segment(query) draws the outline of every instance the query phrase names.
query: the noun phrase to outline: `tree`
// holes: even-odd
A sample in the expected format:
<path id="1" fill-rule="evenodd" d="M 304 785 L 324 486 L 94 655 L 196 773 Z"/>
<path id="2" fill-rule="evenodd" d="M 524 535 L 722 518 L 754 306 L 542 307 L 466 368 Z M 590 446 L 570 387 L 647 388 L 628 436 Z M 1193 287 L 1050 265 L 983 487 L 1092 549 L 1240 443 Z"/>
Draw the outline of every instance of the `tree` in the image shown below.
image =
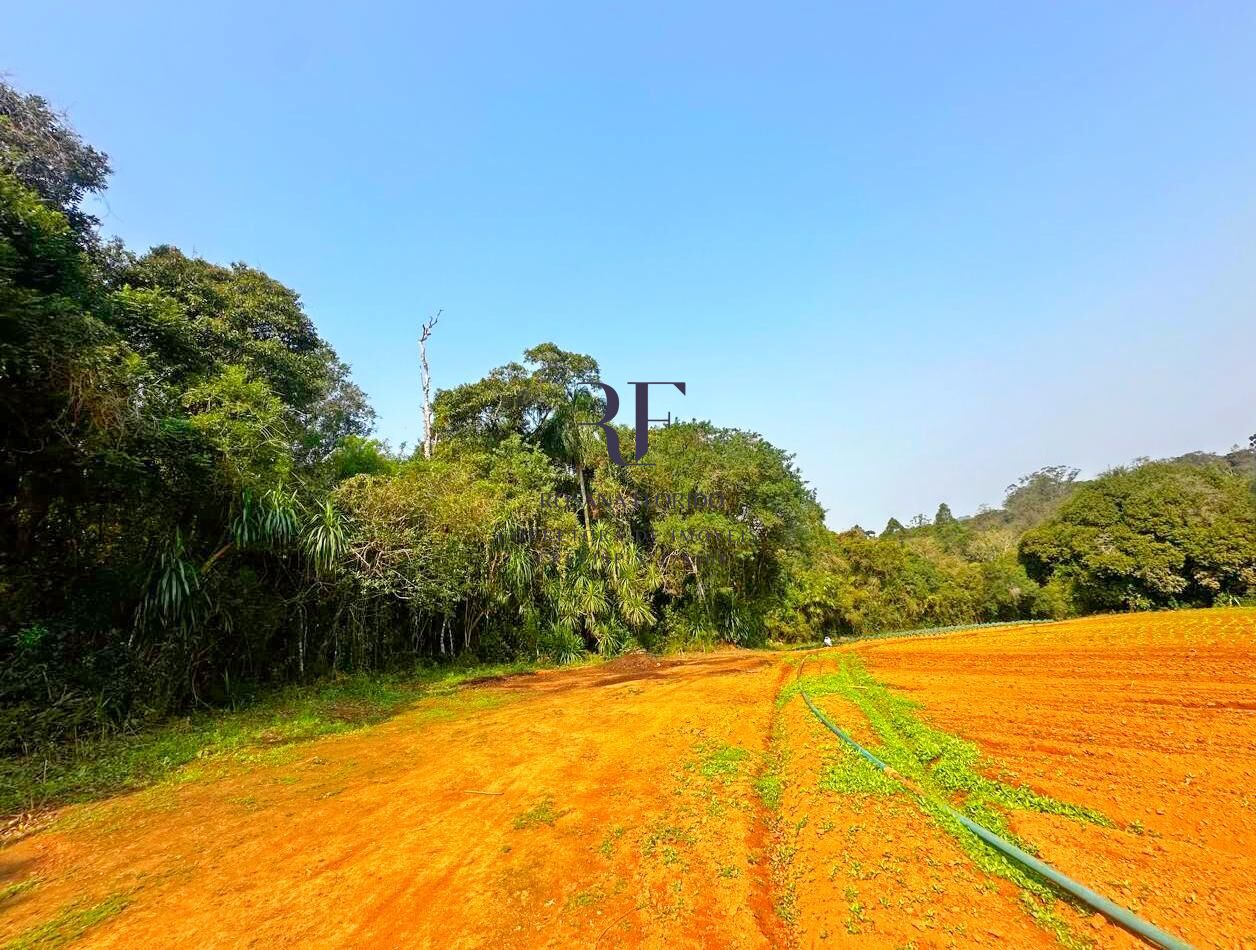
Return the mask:
<path id="1" fill-rule="evenodd" d="M 140 298 L 147 308 L 141 314 L 125 308 L 116 317 L 123 331 L 141 335 L 148 349 L 166 366 L 172 382 L 181 383 L 200 377 L 216 365 L 231 364 L 244 366 L 250 374 L 265 381 L 286 406 L 295 412 L 309 411 L 335 384 L 338 360 L 305 313 L 296 293 L 264 273 L 240 263 L 225 268 L 184 254 L 174 247 L 160 246 L 134 261 L 118 278 L 125 289 L 150 291 Z"/>
<path id="2" fill-rule="evenodd" d="M 1072 492 L 1079 473 L 1078 469 L 1065 466 L 1048 466 L 1022 477 L 1006 488 L 1003 520 L 1007 523 L 1023 529 L 1038 523 L 1045 518 Z"/>
<path id="3" fill-rule="evenodd" d="M 599 367 L 592 357 L 562 350 L 552 343 L 543 343 L 524 352 L 525 365 L 513 362 L 497 368 L 482 380 L 438 393 L 436 400 L 437 428 L 449 439 L 469 440 L 492 445 L 515 435 L 543 449 L 550 457 L 569 468 L 580 494 L 586 531 L 591 530 L 592 519 L 586 481 L 588 467 L 598 444 L 593 427 L 581 424 L 599 419 L 603 404 L 590 385 L 598 379 Z"/>
<path id="4" fill-rule="evenodd" d="M 315 598 L 327 585 L 309 582 L 336 559 L 339 517 L 319 493 L 329 479 L 327 459 L 340 439 L 369 432 L 370 414 L 364 396 L 303 311 L 296 294 L 257 270 L 241 265 L 223 268 L 164 247 L 137 258 L 119 245 L 102 245 L 80 201 L 103 184 L 109 165 L 41 101 L 0 85 L 0 404 L 7 421 L 0 434 L 0 679 L 0 749 L 174 709 L 231 681 L 305 671 L 306 623 L 342 606 Z"/>
<path id="5" fill-rule="evenodd" d="M 422 393 L 423 397 L 422 410 L 423 432 L 423 453 L 425 458 L 430 459 L 435 441 L 430 385 L 430 368 L 427 353 L 427 343 L 443 311 L 439 310 L 434 315 L 422 324 L 419 343 Z"/>
<path id="6" fill-rule="evenodd" d="M 479 440 L 490 444 L 502 441 L 513 434 L 535 443 L 553 415 L 580 391 L 593 396 L 588 384 L 598 380 L 599 366 L 592 357 L 562 350 L 550 342 L 525 351 L 523 364 L 511 362 L 493 370 L 481 380 L 438 392 L 435 402 L 436 430 L 441 437 Z"/>
<path id="7" fill-rule="evenodd" d="M 1020 556 L 1030 576 L 1043 584 L 1057 577 L 1073 584 L 1083 610 L 1132 609 L 1179 604 L 1207 605 L 1220 600 L 1241 598 L 1256 589 L 1256 507 L 1247 478 L 1220 467 L 1161 462 L 1112 471 L 1076 489 L 1049 520 L 1021 537 Z"/>
<path id="8" fill-rule="evenodd" d="M 0 79 L 0 173 L 8 174 L 63 214 L 77 236 L 94 244 L 96 219 L 81 210 L 81 202 L 88 194 L 103 190 L 110 171 L 107 156 L 84 143 L 78 134 L 40 96 L 23 94 Z"/>

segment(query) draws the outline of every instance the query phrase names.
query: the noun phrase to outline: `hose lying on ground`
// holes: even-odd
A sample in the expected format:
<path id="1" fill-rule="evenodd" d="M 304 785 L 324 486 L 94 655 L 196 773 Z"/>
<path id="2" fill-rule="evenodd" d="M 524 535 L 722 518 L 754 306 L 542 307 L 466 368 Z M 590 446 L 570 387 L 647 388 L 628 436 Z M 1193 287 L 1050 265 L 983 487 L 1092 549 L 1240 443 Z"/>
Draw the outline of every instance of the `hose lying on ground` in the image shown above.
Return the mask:
<path id="1" fill-rule="evenodd" d="M 965 816 L 944 802 L 936 802 L 966 828 L 991 847 L 1047 880 L 1116 924 L 1153 945 L 1171 950 L 1192 950 L 1191 945 L 1159 928 L 1130 911 L 1066 876 Z M 901 780 L 901 776 L 830 720 L 813 702 L 802 685 L 802 668 L 806 663 L 799 664 L 798 680 L 800 692 L 807 706 L 819 721 L 877 769 Z"/>

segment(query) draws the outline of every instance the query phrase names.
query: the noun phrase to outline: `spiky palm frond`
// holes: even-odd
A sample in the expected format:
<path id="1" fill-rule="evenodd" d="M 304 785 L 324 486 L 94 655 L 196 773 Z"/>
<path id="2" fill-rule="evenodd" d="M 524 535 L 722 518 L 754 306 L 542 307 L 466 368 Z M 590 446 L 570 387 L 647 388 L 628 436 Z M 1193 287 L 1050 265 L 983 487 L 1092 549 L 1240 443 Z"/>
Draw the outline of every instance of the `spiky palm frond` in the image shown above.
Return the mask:
<path id="1" fill-rule="evenodd" d="M 150 570 L 147 588 L 136 613 L 137 626 L 155 623 L 170 627 L 185 627 L 192 624 L 206 600 L 201 573 L 191 558 L 183 532 L 177 526 L 173 534 L 160 549 Z"/>
<path id="2" fill-rule="evenodd" d="M 348 548 L 348 540 L 346 528 L 342 518 L 329 499 L 313 515 L 307 524 L 303 539 L 304 548 L 307 556 L 318 572 L 331 573 Z"/>

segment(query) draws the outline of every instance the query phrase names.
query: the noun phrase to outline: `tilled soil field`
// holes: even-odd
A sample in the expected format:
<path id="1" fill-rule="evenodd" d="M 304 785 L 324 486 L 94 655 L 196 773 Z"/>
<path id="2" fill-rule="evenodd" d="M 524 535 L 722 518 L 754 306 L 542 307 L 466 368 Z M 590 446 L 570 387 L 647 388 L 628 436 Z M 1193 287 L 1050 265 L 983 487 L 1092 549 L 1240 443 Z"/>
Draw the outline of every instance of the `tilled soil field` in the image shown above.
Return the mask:
<path id="1" fill-rule="evenodd" d="M 664 659 L 636 656 L 598 666 L 516 677 L 425 700 L 383 724 L 280 749 L 263 763 L 202 762 L 143 792 L 64 809 L 0 851 L 0 946 L 183 947 L 863 946 L 1135 946 L 1133 938 L 997 858 L 938 811 L 942 800 L 987 823 L 1064 872 L 1199 946 L 1256 946 L 1256 610 L 1216 610 L 1115 617 L 864 642 L 812 653 L 732 652 Z M 918 795 L 867 765 L 815 719 L 797 694 L 800 683 L 832 719 L 887 761 Z"/>
<path id="2" fill-rule="evenodd" d="M 1256 946 L 1256 795 L 1256 613 L 1237 609 L 1097 617 L 1065 623 L 958 633 L 940 637 L 866 643 L 856 649 L 872 676 L 920 705 L 919 715 L 938 729 L 973 740 L 992 763 L 1035 790 L 1097 811 L 1112 821 L 1111 828 L 1030 811 L 1012 811 L 1010 825 L 1017 834 L 1036 845 L 1044 861 L 1197 945 Z"/>

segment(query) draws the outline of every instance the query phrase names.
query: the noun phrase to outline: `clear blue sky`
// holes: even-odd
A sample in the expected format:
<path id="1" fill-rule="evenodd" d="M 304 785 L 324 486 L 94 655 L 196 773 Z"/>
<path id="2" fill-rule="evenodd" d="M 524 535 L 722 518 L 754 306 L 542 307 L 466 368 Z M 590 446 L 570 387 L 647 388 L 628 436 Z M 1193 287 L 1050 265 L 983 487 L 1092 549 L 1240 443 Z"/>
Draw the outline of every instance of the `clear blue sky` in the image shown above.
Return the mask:
<path id="1" fill-rule="evenodd" d="M 139 249 L 164 241 L 219 262 L 246 260 L 292 286 L 373 399 L 383 437 L 413 442 L 421 427 L 415 339 L 420 318 L 441 306 L 447 311 L 432 348 L 435 380 L 442 387 L 473 379 L 543 339 L 598 357 L 607 380 L 685 379 L 690 394 L 658 401 L 657 409 L 757 430 L 794 453 L 836 527 L 880 525 L 949 502 L 958 514 L 997 500 L 1013 477 L 1046 464 L 1071 463 L 1090 473 L 1141 456 L 1227 448 L 1256 430 L 1256 12 L 1252 3 L 832 4 L 636 3 L 373 5 L 163 3 L 8 5 L 0 35 L 0 65 L 15 84 L 50 98 L 115 165 L 103 226 Z"/>

